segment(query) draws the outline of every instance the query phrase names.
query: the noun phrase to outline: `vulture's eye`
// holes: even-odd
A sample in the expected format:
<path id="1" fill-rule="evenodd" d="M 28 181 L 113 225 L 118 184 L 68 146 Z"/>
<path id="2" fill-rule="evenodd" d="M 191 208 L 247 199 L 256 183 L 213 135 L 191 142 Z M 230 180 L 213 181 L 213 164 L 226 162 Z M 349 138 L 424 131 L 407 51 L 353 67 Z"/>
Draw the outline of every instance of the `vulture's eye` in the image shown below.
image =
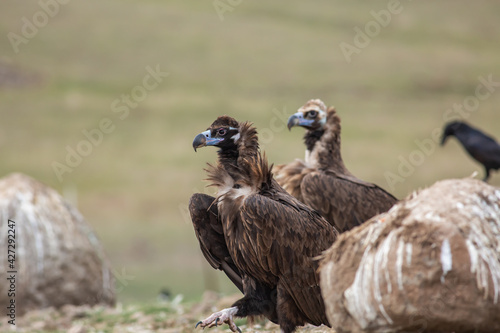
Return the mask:
<path id="1" fill-rule="evenodd" d="M 217 134 L 218 132 L 219 136 L 224 136 L 227 132 L 228 131 L 224 128 L 220 128 L 219 130 L 218 128 Z"/>
<path id="2" fill-rule="evenodd" d="M 309 111 L 308 113 L 308 117 L 311 118 L 316 118 L 318 113 L 316 112 L 318 111 L 316 111 L 312 110 L 314 111 Z"/>

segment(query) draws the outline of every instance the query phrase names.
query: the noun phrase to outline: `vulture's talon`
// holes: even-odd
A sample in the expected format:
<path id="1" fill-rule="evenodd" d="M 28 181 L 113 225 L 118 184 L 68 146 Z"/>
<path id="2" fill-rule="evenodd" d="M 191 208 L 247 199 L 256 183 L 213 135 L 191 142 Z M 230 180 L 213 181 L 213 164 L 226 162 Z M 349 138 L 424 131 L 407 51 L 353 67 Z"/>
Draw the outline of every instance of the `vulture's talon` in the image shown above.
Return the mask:
<path id="1" fill-rule="evenodd" d="M 202 325 L 202 321 L 200 321 L 195 325 L 195 330 L 201 323 Z"/>
<path id="2" fill-rule="evenodd" d="M 203 329 L 207 327 L 209 328 L 216 327 L 225 323 L 229 325 L 231 331 L 236 332 L 241 332 L 234 322 L 232 317 L 237 313 L 238 309 L 237 307 L 230 308 L 224 309 L 218 312 L 214 313 L 205 319 L 201 321 L 196 324 L 195 329 L 200 324 Z"/>

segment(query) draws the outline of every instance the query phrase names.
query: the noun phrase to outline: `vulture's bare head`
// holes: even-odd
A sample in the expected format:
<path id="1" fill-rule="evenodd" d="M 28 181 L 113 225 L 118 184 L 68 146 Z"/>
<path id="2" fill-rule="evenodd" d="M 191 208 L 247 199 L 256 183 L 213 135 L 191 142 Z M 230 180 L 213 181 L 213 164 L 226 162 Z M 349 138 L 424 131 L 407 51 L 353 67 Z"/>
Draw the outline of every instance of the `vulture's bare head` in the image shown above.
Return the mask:
<path id="1" fill-rule="evenodd" d="M 308 101 L 305 105 L 298 109 L 298 112 L 289 117 L 287 125 L 290 131 L 293 126 L 300 126 L 313 131 L 324 128 L 327 118 L 327 108 L 324 102 L 319 99 L 313 99 Z"/>
<path id="2" fill-rule="evenodd" d="M 194 151 L 198 148 L 209 146 L 215 146 L 220 148 L 223 150 L 238 150 L 238 141 L 240 138 L 240 134 L 239 123 L 234 119 L 228 116 L 219 116 L 207 130 L 199 134 L 194 138 L 193 145 Z"/>

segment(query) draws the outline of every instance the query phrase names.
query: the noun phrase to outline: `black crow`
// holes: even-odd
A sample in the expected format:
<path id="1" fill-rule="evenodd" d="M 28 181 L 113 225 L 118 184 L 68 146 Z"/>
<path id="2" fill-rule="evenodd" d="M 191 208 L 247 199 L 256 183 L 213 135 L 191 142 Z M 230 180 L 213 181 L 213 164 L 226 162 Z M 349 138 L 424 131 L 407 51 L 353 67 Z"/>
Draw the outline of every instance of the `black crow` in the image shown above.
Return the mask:
<path id="1" fill-rule="evenodd" d="M 464 122 L 454 121 L 447 124 L 444 129 L 441 144 L 443 146 L 449 136 L 455 136 L 469 154 L 472 157 L 483 165 L 485 169 L 485 177 L 482 179 L 486 182 L 490 176 L 490 170 L 498 170 L 500 167 L 500 146 L 495 139 Z"/>

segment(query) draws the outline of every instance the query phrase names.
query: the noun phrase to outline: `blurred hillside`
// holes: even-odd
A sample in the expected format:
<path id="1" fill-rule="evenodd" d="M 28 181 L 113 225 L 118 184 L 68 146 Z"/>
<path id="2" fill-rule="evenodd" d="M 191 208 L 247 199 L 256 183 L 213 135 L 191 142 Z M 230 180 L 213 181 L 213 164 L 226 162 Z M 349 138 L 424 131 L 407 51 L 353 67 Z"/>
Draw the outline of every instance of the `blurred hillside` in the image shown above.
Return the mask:
<path id="1" fill-rule="evenodd" d="M 222 275 L 214 275 L 201 256 L 186 210 L 191 193 L 205 190 L 203 167 L 207 161 L 215 161 L 215 149 L 206 148 L 194 154 L 191 144 L 195 135 L 206 129 L 218 115 L 226 114 L 256 123 L 269 160 L 277 165 L 303 156 L 302 129 L 285 130 L 286 118 L 310 98 L 320 98 L 337 108 L 343 123 L 342 141 L 344 161 L 355 175 L 384 187 L 400 197 L 443 178 L 466 177 L 476 171 L 483 177 L 481 166 L 471 160 L 453 138 L 441 149 L 433 136 L 449 117 L 460 117 L 500 139 L 500 85 L 480 88 L 481 98 L 475 96 L 484 79 L 500 82 L 500 37 L 498 33 L 499 1 L 401 1 L 395 8 L 391 1 L 309 2 L 292 0 L 285 3 L 262 1 L 243 1 L 234 7 L 225 1 L 68 1 L 64 3 L 46 1 L 2 2 L 0 13 L 0 90 L 1 117 L 0 148 L 2 153 L 1 176 L 14 171 L 24 172 L 58 190 L 75 203 L 100 236 L 116 270 L 121 302 L 152 301 L 162 287 L 185 295 L 187 299 L 198 299 L 206 286 L 228 292 L 235 291 Z M 490 184 L 500 186 L 500 174 L 494 172 Z"/>

